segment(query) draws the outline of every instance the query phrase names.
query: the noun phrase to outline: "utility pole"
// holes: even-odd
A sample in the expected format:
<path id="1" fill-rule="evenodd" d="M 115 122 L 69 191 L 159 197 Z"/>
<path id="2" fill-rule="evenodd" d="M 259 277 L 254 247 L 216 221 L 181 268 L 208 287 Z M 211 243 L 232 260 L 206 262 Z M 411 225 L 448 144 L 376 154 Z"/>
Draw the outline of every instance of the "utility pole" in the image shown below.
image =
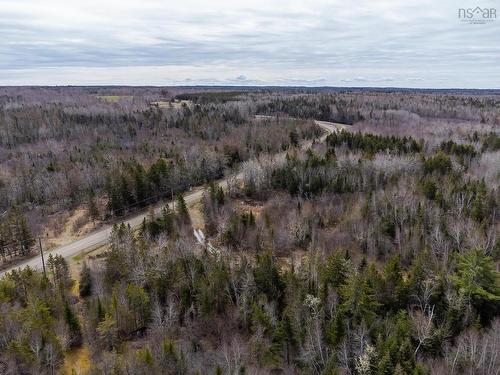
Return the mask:
<path id="1" fill-rule="evenodd" d="M 39 239 L 39 245 L 40 251 L 42 262 L 43 270 L 45 279 L 46 277 L 47 279 L 45 266 L 44 259 L 43 250 L 40 236 L 38 239 Z"/>

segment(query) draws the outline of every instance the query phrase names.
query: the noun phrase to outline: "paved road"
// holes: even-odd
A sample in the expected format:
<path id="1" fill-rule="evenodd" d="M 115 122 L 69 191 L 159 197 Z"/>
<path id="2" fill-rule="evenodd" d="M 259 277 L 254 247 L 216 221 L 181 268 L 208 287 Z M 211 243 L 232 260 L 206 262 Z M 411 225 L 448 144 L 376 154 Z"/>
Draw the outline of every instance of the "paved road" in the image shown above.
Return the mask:
<path id="1" fill-rule="evenodd" d="M 87 252 L 105 244 L 109 241 L 112 229 L 112 225 L 108 225 L 75 241 L 44 253 L 46 258 L 48 254 L 61 255 L 66 258 L 70 258 L 76 255 Z M 29 266 L 35 269 L 42 269 L 41 257 L 37 256 L 17 264 L 0 272 L 0 276 L 14 269 Z M 322 140 L 326 139 L 327 134 L 345 129 L 347 126 L 343 124 L 321 121 L 315 121 L 316 124 L 325 130 L 326 134 L 322 136 Z M 193 191 L 188 192 L 183 196 L 187 204 L 195 203 L 201 200 L 204 190 L 203 188 L 199 188 Z M 141 224 L 149 212 L 144 211 L 143 212 L 123 221 L 133 227 L 137 227 Z M 240 173 L 239 174 L 231 176 L 218 182 L 219 186 L 226 188 L 229 180 L 241 180 L 244 174 Z M 302 148 L 309 148 L 313 142 L 309 141 L 302 144 Z M 271 116 L 258 116 L 258 118 L 275 118 Z M 159 212 L 162 207 L 157 207 L 154 211 Z M 172 207 L 172 202 L 170 202 L 168 207 Z"/>

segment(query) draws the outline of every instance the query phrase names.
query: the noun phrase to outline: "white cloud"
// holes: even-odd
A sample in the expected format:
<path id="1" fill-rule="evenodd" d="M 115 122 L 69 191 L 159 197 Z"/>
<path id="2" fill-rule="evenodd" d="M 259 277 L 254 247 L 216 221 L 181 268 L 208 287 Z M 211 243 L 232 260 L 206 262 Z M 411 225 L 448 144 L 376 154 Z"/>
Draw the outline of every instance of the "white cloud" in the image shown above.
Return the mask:
<path id="1" fill-rule="evenodd" d="M 175 84 L 216 82 L 220 84 L 299 84 L 376 86 L 381 85 L 424 87 L 498 87 L 500 80 L 500 19 L 486 25 L 464 25 L 457 18 L 458 6 L 454 1 L 406 0 L 360 0 L 355 3 L 339 1 L 209 1 L 185 1 L 79 0 L 0 0 L 0 84 Z M 483 0 L 480 5 L 494 7 L 496 2 Z"/>

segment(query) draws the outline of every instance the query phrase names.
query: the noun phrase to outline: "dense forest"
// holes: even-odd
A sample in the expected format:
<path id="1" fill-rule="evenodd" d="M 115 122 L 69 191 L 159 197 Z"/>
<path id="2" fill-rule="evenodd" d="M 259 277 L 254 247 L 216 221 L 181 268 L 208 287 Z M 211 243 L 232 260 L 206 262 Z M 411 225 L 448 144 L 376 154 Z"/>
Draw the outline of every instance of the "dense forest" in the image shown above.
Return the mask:
<path id="1" fill-rule="evenodd" d="M 115 222 L 108 248 L 79 260 L 46 255 L 46 274 L 27 267 L 7 273 L 0 280 L 0 374 L 51 374 L 66 370 L 70 354 L 85 352 L 91 365 L 86 370 L 72 363 L 68 364 L 74 374 L 500 374 L 500 247 L 498 209 L 500 202 L 500 97 L 461 93 L 278 90 L 201 90 L 174 88 L 112 88 L 0 89 L 0 212 L 0 246 L 3 258 L 10 260 L 26 256 L 44 227 L 46 215 L 82 206 L 89 220 Z M 157 216 L 152 210 L 138 229 L 120 223 L 121 216 L 175 196 L 175 208 L 166 205 Z M 181 193 L 201 184 L 206 188 L 200 205 L 189 208 Z M 340 122 L 351 126 L 321 139 L 322 130 L 312 120 Z M 215 181 L 240 171 L 241 180 L 223 188 Z M 302 140 L 311 140 L 310 147 L 300 147 Z"/>
<path id="2" fill-rule="evenodd" d="M 244 161 L 266 153 L 275 153 L 286 149 L 294 142 L 317 137 L 321 132 L 311 121 L 293 122 L 286 119 L 278 122 L 258 121 L 253 118 L 254 106 L 250 98 L 238 99 L 238 93 L 233 94 L 230 102 L 219 100 L 220 94 L 205 94 L 212 100 L 203 104 L 181 102 L 163 89 L 154 96 L 99 95 L 90 90 L 41 93 L 36 90 L 25 89 L 17 95 L 1 94 L 0 120 L 0 211 L 5 213 L 0 219 L 1 260 L 10 261 L 27 252 L 31 243 L 19 234 L 17 221 L 28 221 L 35 237 L 42 235 L 59 224 L 45 219 L 81 206 L 89 212 L 88 219 L 96 222 L 115 218 L 212 180 L 220 178 Z"/>

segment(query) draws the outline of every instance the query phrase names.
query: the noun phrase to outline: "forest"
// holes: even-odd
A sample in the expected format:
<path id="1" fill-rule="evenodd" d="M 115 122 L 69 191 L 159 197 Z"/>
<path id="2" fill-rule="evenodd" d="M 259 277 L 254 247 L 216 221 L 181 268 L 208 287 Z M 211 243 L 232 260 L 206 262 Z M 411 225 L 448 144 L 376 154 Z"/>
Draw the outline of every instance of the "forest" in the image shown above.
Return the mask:
<path id="1" fill-rule="evenodd" d="M 74 260 L 46 253 L 46 273 L 27 267 L 6 272 L 0 279 L 0 374 L 347 374 L 484 374 L 500 374 L 500 247 L 498 210 L 500 202 L 500 96 L 494 93 L 296 89 L 69 87 L 65 88 L 0 88 L 0 256 L 5 264 L 14 264 L 36 252 L 37 238 L 50 231 L 56 237 L 62 220 L 51 219 L 77 209 L 85 212 L 84 221 L 95 226 L 113 224 L 110 245 Z M 124 225 L 122 217 L 141 210 L 150 212 L 138 228 Z M 326 135 L 314 120 L 345 124 L 349 127 Z M 203 198 L 196 205 L 185 201 L 184 192 L 203 186 Z M 242 178 L 223 186 L 217 181 L 238 174 Z M 86 366 L 70 358 L 85 356 Z"/>

